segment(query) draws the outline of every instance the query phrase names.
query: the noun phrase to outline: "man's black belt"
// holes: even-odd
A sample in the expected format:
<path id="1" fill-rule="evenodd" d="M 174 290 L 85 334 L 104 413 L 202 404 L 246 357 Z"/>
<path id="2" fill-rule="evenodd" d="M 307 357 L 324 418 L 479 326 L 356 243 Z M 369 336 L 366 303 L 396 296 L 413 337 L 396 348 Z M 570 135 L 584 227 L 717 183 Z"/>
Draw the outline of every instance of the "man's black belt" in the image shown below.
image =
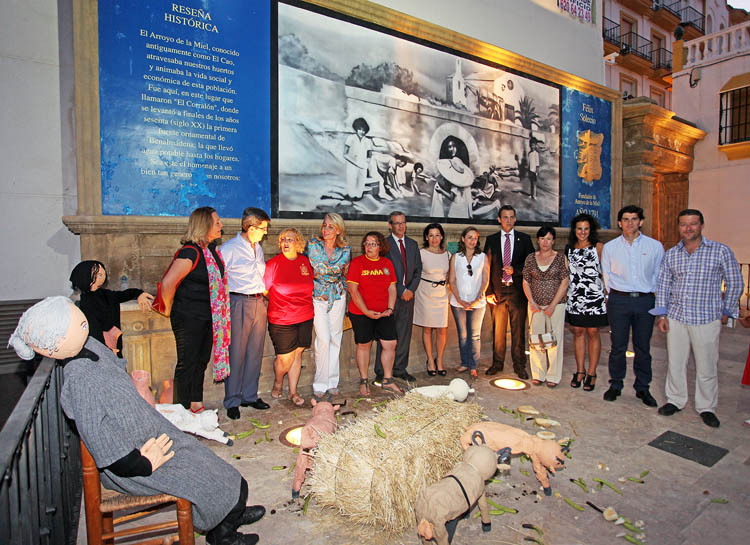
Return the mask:
<path id="1" fill-rule="evenodd" d="M 259 298 L 263 297 L 263 293 L 259 293 L 247 294 L 236 292 L 231 292 L 230 290 L 230 295 L 233 295 L 247 297 Z"/>
<path id="2" fill-rule="evenodd" d="M 421 280 L 432 284 L 432 287 L 445 286 L 446 284 L 446 280 L 435 281 L 421 277 Z"/>
<path id="3" fill-rule="evenodd" d="M 610 289 L 609 292 L 615 294 L 628 297 L 639 297 L 652 295 L 652 293 L 650 292 L 626 292 L 613 289 Z"/>

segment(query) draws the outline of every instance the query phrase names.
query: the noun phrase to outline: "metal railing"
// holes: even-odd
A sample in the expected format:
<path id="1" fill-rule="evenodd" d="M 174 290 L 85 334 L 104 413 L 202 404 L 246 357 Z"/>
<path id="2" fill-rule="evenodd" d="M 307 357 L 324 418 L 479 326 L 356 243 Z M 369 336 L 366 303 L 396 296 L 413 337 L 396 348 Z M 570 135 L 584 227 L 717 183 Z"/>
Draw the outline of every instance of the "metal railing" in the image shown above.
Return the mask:
<path id="1" fill-rule="evenodd" d="M 740 263 L 741 273 L 744 279 L 745 289 L 740 299 L 740 303 L 741 307 L 744 306 L 745 310 L 750 310 L 750 263 Z"/>
<path id="2" fill-rule="evenodd" d="M 681 24 L 684 25 L 688 25 L 688 24 L 693 26 L 702 33 L 705 33 L 704 26 L 703 13 L 690 6 L 688 6 L 681 9 L 680 12 Z"/>
<path id="3" fill-rule="evenodd" d="M 652 42 L 646 38 L 634 32 L 631 32 L 621 35 L 620 40 L 621 50 L 623 54 L 632 53 L 650 61 L 652 60 L 651 54 Z"/>
<path id="4" fill-rule="evenodd" d="M 61 409 L 59 402 L 63 378 L 62 368 L 54 360 L 44 358 L 0 433 L 0 528 L 0 542 L 4 545 L 75 545 L 80 514 L 81 478 L 80 445 Z"/>
<path id="5" fill-rule="evenodd" d="M 680 17 L 681 0 L 674 1 L 674 0 L 658 0 L 654 2 L 654 10 L 665 9 L 675 15 Z"/>
<path id="6" fill-rule="evenodd" d="M 657 69 L 664 68 L 662 69 L 672 70 L 672 52 L 664 48 L 658 48 L 651 51 L 651 55 L 653 63 L 653 68 Z"/>
<path id="7" fill-rule="evenodd" d="M 620 44 L 620 25 L 614 21 L 611 20 L 603 16 L 603 36 L 604 40 L 619 46 Z"/>

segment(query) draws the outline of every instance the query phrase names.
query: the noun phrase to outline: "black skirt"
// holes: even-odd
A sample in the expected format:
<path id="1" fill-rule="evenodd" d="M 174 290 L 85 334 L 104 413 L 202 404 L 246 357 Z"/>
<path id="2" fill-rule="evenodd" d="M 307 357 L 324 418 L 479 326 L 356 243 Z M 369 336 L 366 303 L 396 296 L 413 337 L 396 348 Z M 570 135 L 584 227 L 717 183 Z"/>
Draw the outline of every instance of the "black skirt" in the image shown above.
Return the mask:
<path id="1" fill-rule="evenodd" d="M 593 327 L 601 327 L 609 325 L 607 316 L 606 314 L 596 315 L 589 315 L 573 314 L 566 311 L 565 322 L 573 326 L 590 328 Z"/>

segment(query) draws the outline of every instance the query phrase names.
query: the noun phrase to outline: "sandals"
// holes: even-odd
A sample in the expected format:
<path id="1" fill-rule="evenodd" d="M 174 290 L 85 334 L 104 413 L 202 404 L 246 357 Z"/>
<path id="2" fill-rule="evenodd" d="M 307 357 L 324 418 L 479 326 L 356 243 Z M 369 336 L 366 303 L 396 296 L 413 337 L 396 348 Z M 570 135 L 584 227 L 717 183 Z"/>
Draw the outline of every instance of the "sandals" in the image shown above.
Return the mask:
<path id="1" fill-rule="evenodd" d="M 558 383 L 548 381 L 546 384 L 547 387 L 551 389 L 557 387 L 558 385 Z"/>
<path id="2" fill-rule="evenodd" d="M 532 379 L 531 382 L 533 385 L 538 386 L 544 384 L 544 381 L 537 379 Z"/>
<path id="3" fill-rule="evenodd" d="M 455 370 L 459 373 L 462 373 L 468 371 L 469 369 L 469 368 L 462 365 Z"/>
<path id="4" fill-rule="evenodd" d="M 360 388 L 360 395 L 367 396 L 371 394 L 369 387 L 369 382 L 368 378 L 360 378 L 359 382 Z"/>
<path id="5" fill-rule="evenodd" d="M 447 370 L 443 369 L 438 369 L 437 372 L 438 375 L 441 376 L 446 376 L 447 374 Z"/>
<path id="6" fill-rule="evenodd" d="M 303 398 L 297 393 L 295 393 L 290 395 L 288 399 L 292 401 L 296 406 L 303 406 L 305 402 Z"/>
<path id="7" fill-rule="evenodd" d="M 587 374 L 584 381 L 583 390 L 586 391 L 593 391 L 595 388 L 597 375 L 596 374 L 592 375 Z"/>
<path id="8" fill-rule="evenodd" d="M 429 358 L 426 362 L 426 366 L 428 375 L 433 377 L 437 375 L 437 370 L 435 369 L 430 369 L 429 366 L 430 361 Z M 433 361 L 433 365 L 435 365 L 434 363 Z"/>
<path id="9" fill-rule="evenodd" d="M 574 372 L 572 380 L 571 378 L 570 386 L 573 388 L 579 388 L 581 385 L 582 380 L 579 375 L 584 375 L 584 379 L 586 377 L 586 373 L 584 372 Z"/>
<path id="10" fill-rule="evenodd" d="M 191 408 L 190 407 L 190 412 L 193 414 L 199 414 L 205 411 L 205 406 L 201 406 L 199 409 L 195 410 Z"/>
<path id="11" fill-rule="evenodd" d="M 386 378 L 384 377 L 382 381 L 382 388 L 385 390 L 389 390 L 395 393 L 399 394 L 403 394 L 403 390 L 396 384 L 392 378 Z"/>
<path id="12" fill-rule="evenodd" d="M 283 397 L 283 385 L 281 389 L 280 387 L 278 390 L 274 387 L 271 392 L 271 397 L 275 399 L 279 399 Z"/>
<path id="13" fill-rule="evenodd" d="M 471 369 L 470 372 L 470 376 L 473 378 L 478 378 L 478 373 L 476 369 Z"/>

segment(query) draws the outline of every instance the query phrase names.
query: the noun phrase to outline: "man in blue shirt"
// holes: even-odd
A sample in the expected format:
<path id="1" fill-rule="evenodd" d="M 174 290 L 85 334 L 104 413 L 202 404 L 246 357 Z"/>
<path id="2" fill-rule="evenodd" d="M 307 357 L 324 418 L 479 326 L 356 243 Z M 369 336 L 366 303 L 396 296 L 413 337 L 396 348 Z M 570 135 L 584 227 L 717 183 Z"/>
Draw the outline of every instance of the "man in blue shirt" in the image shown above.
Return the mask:
<path id="1" fill-rule="evenodd" d="M 602 255 L 602 267 L 605 287 L 608 291 L 607 310 L 611 333 L 611 347 L 609 359 L 610 388 L 602 395 L 605 401 L 615 401 L 621 393 L 627 368 L 626 352 L 631 331 L 633 348 L 635 353 L 634 364 L 636 396 L 649 407 L 656 407 L 657 403 L 649 391 L 652 375 L 650 342 L 655 318 L 648 312 L 653 308 L 655 299 L 654 295 L 659 269 L 664 253 L 662 243 L 639 232 L 644 220 L 643 208 L 630 204 L 618 211 L 618 224 L 623 234 L 604 245 Z"/>
<path id="2" fill-rule="evenodd" d="M 733 253 L 726 245 L 702 237 L 704 218 L 699 210 L 685 209 L 678 216 L 678 226 L 682 241 L 667 252 L 661 265 L 656 294 L 656 306 L 651 312 L 659 317 L 657 325 L 660 331 L 667 333 L 668 373 L 665 388 L 667 403 L 658 409 L 659 414 L 669 417 L 686 406 L 688 396 L 686 370 L 691 347 L 694 355 L 696 369 L 695 408 L 705 424 L 711 427 L 719 427 L 720 422 L 715 413 L 718 402 L 717 364 L 719 356 L 719 337 L 722 325 L 727 323 L 729 317 L 737 318 L 739 313 L 739 301 L 744 285 L 738 264 Z M 722 295 L 722 283 L 725 291 Z"/>

